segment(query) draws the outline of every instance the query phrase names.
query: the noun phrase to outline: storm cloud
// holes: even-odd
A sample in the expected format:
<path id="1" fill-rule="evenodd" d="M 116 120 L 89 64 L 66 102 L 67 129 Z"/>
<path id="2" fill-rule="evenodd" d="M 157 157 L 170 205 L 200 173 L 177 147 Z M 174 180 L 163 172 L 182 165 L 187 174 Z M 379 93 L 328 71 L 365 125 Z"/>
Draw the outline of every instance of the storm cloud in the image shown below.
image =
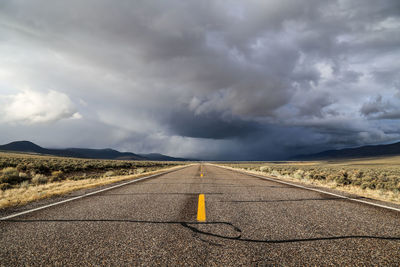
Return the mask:
<path id="1" fill-rule="evenodd" d="M 282 159 L 294 155 L 334 148 L 391 142 L 400 140 L 400 15 L 400 2 L 396 0 L 355 0 L 319 1 L 315 0 L 245 1 L 222 0 L 214 1 L 94 1 L 45 1 L 12 0 L 0 2 L 0 143 L 22 139 L 32 140 L 43 146 L 63 147 L 80 146 L 99 148 L 107 147 L 139 153 L 159 152 L 175 156 L 209 159 Z"/>

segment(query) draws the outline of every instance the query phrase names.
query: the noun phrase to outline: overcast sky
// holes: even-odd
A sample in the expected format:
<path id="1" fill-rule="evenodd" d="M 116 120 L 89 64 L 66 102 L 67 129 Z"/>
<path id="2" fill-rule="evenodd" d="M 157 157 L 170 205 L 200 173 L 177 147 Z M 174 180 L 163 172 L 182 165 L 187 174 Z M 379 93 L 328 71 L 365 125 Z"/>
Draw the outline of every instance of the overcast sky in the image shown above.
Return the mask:
<path id="1" fill-rule="evenodd" d="M 400 0 L 394 0 L 245 0 L 188 0 L 142 1 L 78 0 L 58 1 L 0 0 L 0 144 L 18 140 L 29 140 L 45 147 L 70 147 L 111 148 L 138 153 L 158 152 L 174 156 L 208 159 L 268 160 L 335 148 L 400 141 Z"/>

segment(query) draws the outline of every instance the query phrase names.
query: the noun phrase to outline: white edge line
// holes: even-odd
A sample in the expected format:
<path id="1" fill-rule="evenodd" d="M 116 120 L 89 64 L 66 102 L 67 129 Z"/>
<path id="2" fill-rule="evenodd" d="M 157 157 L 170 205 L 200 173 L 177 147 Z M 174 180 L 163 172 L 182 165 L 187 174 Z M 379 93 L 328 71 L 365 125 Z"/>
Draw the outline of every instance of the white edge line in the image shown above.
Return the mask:
<path id="1" fill-rule="evenodd" d="M 213 165 L 222 168 L 234 171 L 251 176 L 262 179 L 275 182 L 292 186 L 304 189 L 321 193 L 334 196 L 352 201 L 363 203 L 365 204 L 374 206 L 391 210 L 395 211 L 400 212 L 400 209 L 375 203 L 370 202 L 353 198 L 344 196 L 329 192 L 317 189 L 294 184 L 276 179 L 270 178 L 263 176 L 255 174 L 249 173 L 239 170 L 237 170 L 225 167 L 226 166 L 222 166 L 211 164 Z"/>
<path id="2" fill-rule="evenodd" d="M 140 178 L 127 182 L 109 187 L 99 190 L 82 195 L 64 200 L 50 204 L 36 208 L 28 210 L 14 214 L 4 217 L 0 218 L 0 221 L 4 221 L 13 218 L 26 214 L 30 213 L 47 208 L 65 203 L 79 199 L 92 195 L 96 194 L 116 188 L 120 187 L 137 182 L 155 177 L 155 176 L 159 176 L 172 172 L 188 167 L 189 166 L 184 166 L 184 167 L 173 170 L 166 171 L 161 173 L 155 174 L 148 176 Z"/>

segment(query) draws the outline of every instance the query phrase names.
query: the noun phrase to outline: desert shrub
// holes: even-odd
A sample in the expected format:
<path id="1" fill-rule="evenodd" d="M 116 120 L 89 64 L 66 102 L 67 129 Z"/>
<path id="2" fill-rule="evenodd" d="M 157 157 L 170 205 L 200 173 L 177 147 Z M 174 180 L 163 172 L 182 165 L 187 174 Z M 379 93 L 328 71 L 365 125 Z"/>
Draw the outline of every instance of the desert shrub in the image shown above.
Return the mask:
<path id="1" fill-rule="evenodd" d="M 366 189 L 369 187 L 369 183 L 365 182 L 361 184 L 361 189 L 365 190 Z"/>
<path id="2" fill-rule="evenodd" d="M 32 177 L 36 175 L 36 172 L 32 170 L 29 172 L 30 177 Z"/>
<path id="3" fill-rule="evenodd" d="M 113 171 L 107 171 L 104 175 L 104 177 L 110 177 L 115 175 L 115 172 Z"/>
<path id="4" fill-rule="evenodd" d="M 348 174 L 347 171 L 342 171 L 338 174 L 339 175 L 334 178 L 335 182 L 339 185 L 350 185 L 352 182 L 352 180 L 350 179 Z"/>
<path id="5" fill-rule="evenodd" d="M 23 175 L 21 177 L 19 171 L 14 167 L 8 167 L 4 169 L 3 169 L 0 174 L 0 183 L 17 184 L 23 181 L 28 179 L 28 177 Z"/>
<path id="6" fill-rule="evenodd" d="M 396 160 L 394 163 L 388 164 L 384 163 L 380 164 L 373 163 L 369 164 L 363 162 L 359 165 L 355 164 L 331 162 L 320 162 L 308 164 L 304 164 L 297 162 L 292 163 L 280 162 L 241 163 L 235 164 L 231 163 L 226 165 L 234 168 L 249 169 L 258 171 L 262 171 L 270 175 L 282 178 L 289 177 L 297 179 L 316 180 L 324 182 L 332 182 L 339 186 L 344 186 L 351 185 L 356 186 L 362 189 L 368 189 L 375 190 L 380 194 L 385 195 L 389 191 L 393 193 L 393 199 L 400 199 L 400 169 Z"/>
<path id="7" fill-rule="evenodd" d="M 294 178 L 297 179 L 303 179 L 304 177 L 304 170 L 299 169 L 295 171 L 293 175 Z"/>
<path id="8" fill-rule="evenodd" d="M 307 171 L 306 173 L 305 171 L 305 175 L 304 178 L 309 179 L 313 179 L 314 177 L 314 172 L 312 171 Z"/>
<path id="9" fill-rule="evenodd" d="M 382 182 L 378 182 L 376 185 L 376 189 L 386 189 L 387 185 L 386 183 Z"/>
<path id="10" fill-rule="evenodd" d="M 109 176 L 138 173 L 134 170 L 139 169 L 139 172 L 144 172 L 150 170 L 155 170 L 169 166 L 175 166 L 183 163 L 177 162 L 161 162 L 139 161 L 128 161 L 106 160 L 88 159 L 68 158 L 7 153 L 0 152 L 0 180 L 1 188 L 6 189 L 12 187 L 20 186 L 19 184 L 25 181 L 30 181 L 32 177 L 37 177 L 31 182 L 36 184 L 40 183 L 56 181 L 67 179 L 78 180 L 103 177 L 105 172 Z M 35 176 L 40 173 L 43 176 Z M 5 170 L 3 174 L 2 168 Z"/>
<path id="11" fill-rule="evenodd" d="M 32 179 L 32 183 L 37 184 L 35 185 L 43 184 L 47 183 L 49 179 L 49 178 L 42 174 L 36 174 Z"/>
<path id="12" fill-rule="evenodd" d="M 29 180 L 30 178 L 30 177 L 27 173 L 21 172 L 19 172 L 19 177 L 24 179 L 25 180 Z"/>
<path id="13" fill-rule="evenodd" d="M 363 177 L 364 176 L 364 172 L 360 170 L 356 170 L 358 171 L 355 171 L 354 176 L 355 178 L 359 178 L 358 179 Z"/>
<path id="14" fill-rule="evenodd" d="M 16 168 L 17 168 L 18 171 L 25 172 L 27 169 L 27 165 L 23 163 L 19 163 Z"/>
<path id="15" fill-rule="evenodd" d="M 313 179 L 318 180 L 325 180 L 326 179 L 326 175 L 322 173 L 318 173 L 314 174 L 314 175 Z"/>
<path id="16" fill-rule="evenodd" d="M 51 181 L 60 181 L 64 179 L 64 173 L 61 171 L 52 171 L 51 176 Z"/>
<path id="17" fill-rule="evenodd" d="M 273 170 L 269 173 L 273 176 L 277 176 L 277 177 L 281 175 L 279 171 L 275 170 Z"/>
<path id="18" fill-rule="evenodd" d="M 267 166 L 262 166 L 258 169 L 262 172 L 269 172 L 270 170 L 271 169 Z"/>
<path id="19" fill-rule="evenodd" d="M 10 184 L 6 183 L 0 183 L 0 190 L 4 190 L 8 189 L 12 187 Z"/>
<path id="20" fill-rule="evenodd" d="M 19 185 L 20 188 L 25 188 L 25 189 L 29 187 L 30 185 L 30 181 L 26 180 L 27 181 L 24 181 L 21 183 Z"/>
<path id="21" fill-rule="evenodd" d="M 50 167 L 46 164 L 48 163 L 43 163 L 38 166 L 37 167 L 38 172 L 42 174 L 46 174 L 50 173 Z"/>
<path id="22" fill-rule="evenodd" d="M 370 189 L 376 189 L 376 183 L 374 182 L 370 183 L 368 185 L 369 190 Z"/>
<path id="23" fill-rule="evenodd" d="M 145 171 L 145 169 L 143 168 L 137 168 L 136 170 L 135 168 L 135 173 L 138 174 L 144 173 Z"/>

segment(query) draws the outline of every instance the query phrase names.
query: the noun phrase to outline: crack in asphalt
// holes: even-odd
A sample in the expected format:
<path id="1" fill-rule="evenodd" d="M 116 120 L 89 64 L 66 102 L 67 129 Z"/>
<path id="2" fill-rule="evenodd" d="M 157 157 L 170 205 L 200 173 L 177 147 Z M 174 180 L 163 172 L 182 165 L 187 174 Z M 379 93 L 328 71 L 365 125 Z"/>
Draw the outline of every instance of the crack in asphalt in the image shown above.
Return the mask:
<path id="1" fill-rule="evenodd" d="M 394 241 L 400 241 L 400 237 L 377 236 L 361 235 L 337 236 L 322 237 L 306 238 L 290 239 L 278 240 L 260 239 L 242 238 L 242 234 L 243 232 L 240 228 L 229 222 L 221 222 L 217 221 L 213 222 L 203 222 L 181 221 L 148 221 L 144 220 L 104 219 L 78 219 L 80 220 L 72 219 L 50 219 L 48 220 L 6 220 L 5 222 L 19 223 L 54 222 L 110 222 L 129 223 L 152 224 L 175 224 L 180 225 L 196 234 L 201 234 L 218 238 L 236 241 L 246 242 L 261 243 L 274 243 L 272 244 L 287 243 L 305 242 L 316 241 L 333 240 L 350 239 L 376 239 Z M 234 232 L 236 232 L 236 236 L 231 236 L 218 234 L 195 228 L 200 225 L 223 225 L 231 227 Z"/>

